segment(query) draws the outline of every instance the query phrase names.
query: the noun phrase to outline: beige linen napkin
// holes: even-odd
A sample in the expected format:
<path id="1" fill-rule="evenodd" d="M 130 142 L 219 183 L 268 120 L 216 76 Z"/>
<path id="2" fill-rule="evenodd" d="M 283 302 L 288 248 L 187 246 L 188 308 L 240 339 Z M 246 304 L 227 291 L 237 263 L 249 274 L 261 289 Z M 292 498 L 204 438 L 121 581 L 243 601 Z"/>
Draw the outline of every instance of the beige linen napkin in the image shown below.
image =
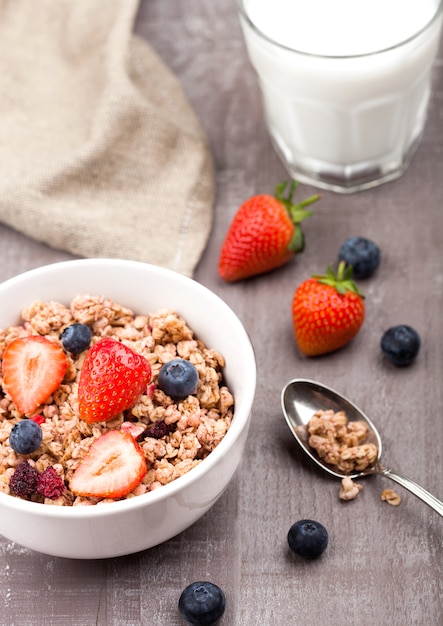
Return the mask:
<path id="1" fill-rule="evenodd" d="M 79 256 L 128 258 L 162 265 L 191 276 L 206 244 L 212 223 L 214 188 L 213 163 L 205 132 L 186 98 L 178 81 L 145 41 L 132 33 L 138 5 L 138 0 L 0 0 L 0 220 L 30 237 Z"/>

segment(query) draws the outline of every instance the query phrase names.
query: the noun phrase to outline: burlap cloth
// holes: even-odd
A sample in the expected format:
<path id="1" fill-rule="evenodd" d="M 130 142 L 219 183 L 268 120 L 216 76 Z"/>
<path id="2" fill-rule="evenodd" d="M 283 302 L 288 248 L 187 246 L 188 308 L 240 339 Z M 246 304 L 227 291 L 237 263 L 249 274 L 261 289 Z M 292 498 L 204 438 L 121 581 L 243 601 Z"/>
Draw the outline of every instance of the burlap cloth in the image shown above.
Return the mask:
<path id="1" fill-rule="evenodd" d="M 77 256 L 128 258 L 161 265 L 191 276 L 206 244 L 212 223 L 214 188 L 213 164 L 205 133 L 176 78 L 145 41 L 132 33 L 138 5 L 138 0 L 0 0 L 0 220 L 30 237 Z"/>

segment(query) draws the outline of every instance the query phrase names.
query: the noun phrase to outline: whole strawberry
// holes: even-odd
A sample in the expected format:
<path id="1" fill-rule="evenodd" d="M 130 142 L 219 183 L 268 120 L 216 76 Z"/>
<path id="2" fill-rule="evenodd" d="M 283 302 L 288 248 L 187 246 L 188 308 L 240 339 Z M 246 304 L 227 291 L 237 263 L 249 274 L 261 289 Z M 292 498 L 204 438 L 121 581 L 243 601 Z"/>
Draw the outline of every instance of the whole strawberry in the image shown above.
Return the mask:
<path id="1" fill-rule="evenodd" d="M 344 346 L 354 338 L 363 324 L 365 313 L 364 297 L 351 279 L 352 269 L 342 262 L 338 265 L 337 274 L 330 267 L 326 275 L 314 276 L 300 284 L 294 294 L 292 305 L 292 313 L 295 338 L 300 351 L 307 356 L 317 356 L 334 351 Z"/>
<path id="2" fill-rule="evenodd" d="M 289 183 L 286 181 L 276 187 L 275 197 L 268 195 L 255 195 L 242 204 L 235 215 L 221 249 L 218 266 L 218 271 L 221 278 L 228 282 L 233 282 L 269 271 L 285 264 L 297 253 L 304 250 L 304 236 L 299 222 L 312 214 L 304 208 L 319 199 L 319 195 L 314 195 L 297 204 L 293 204 L 293 196 L 298 183 L 292 180 L 286 197 L 282 197 Z"/>
<path id="3" fill-rule="evenodd" d="M 78 393 L 80 418 L 89 423 L 104 421 L 108 421 L 124 410 L 134 405 L 147 386 L 151 379 L 151 368 L 149 363 L 144 357 L 118 341 L 111 338 L 104 338 L 91 347 L 86 356 L 81 370 Z"/>

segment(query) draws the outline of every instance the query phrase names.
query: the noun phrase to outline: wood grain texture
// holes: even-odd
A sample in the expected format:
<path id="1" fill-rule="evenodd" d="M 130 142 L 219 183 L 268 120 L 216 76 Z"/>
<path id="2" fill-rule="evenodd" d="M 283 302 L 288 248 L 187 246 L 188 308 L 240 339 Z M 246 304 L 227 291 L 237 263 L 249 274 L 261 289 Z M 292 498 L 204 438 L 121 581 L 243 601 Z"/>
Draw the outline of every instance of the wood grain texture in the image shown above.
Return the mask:
<path id="1" fill-rule="evenodd" d="M 266 133 L 257 85 L 243 45 L 234 0 L 146 0 L 141 3 L 135 32 L 146 38 L 180 80 L 189 99 L 208 132 L 216 164 L 217 194 L 212 235 L 194 277 L 220 295 L 240 316 L 254 344 L 258 365 L 258 384 L 249 439 L 241 469 L 216 505 L 194 526 L 167 543 L 139 554 L 102 561 L 73 561 L 40 555 L 0 538 L 0 626 L 181 626 L 176 604 L 182 589 L 193 580 L 208 579 L 222 586 L 228 598 L 222 626 L 272 626 L 291 624 L 323 626 L 360 625 L 438 626 L 442 617 L 442 520 L 415 497 L 400 489 L 403 501 L 397 509 L 379 501 L 382 488 L 394 486 L 380 477 L 365 479 L 362 493 L 354 503 L 339 502 L 337 481 L 320 473 L 298 452 L 280 411 L 280 390 L 291 377 L 313 378 L 337 389 L 363 408 L 379 427 L 384 441 L 384 462 L 415 480 L 443 499 L 443 314 L 443 46 L 434 70 L 432 99 L 423 140 L 404 178 L 373 190 L 346 197 L 324 192 L 312 218 L 305 223 L 307 247 L 303 255 L 276 272 L 236 285 L 223 284 L 216 276 L 217 256 L 227 228 L 239 204 L 254 192 L 270 192 L 286 176 Z M 290 304 L 296 284 L 334 261 L 341 241 L 350 235 L 364 235 L 379 243 L 383 259 L 377 275 L 361 284 L 366 296 L 367 317 L 361 333 L 346 349 L 319 359 L 304 359 L 297 353 L 292 335 Z M 0 225 L 0 280 L 30 268 L 72 258 Z M 378 343 L 386 327 L 405 322 L 418 329 L 423 341 L 421 353 L 411 368 L 397 369 L 383 361 Z M 318 519 L 329 529 L 330 543 L 324 557 L 312 562 L 299 561 L 288 552 L 286 536 L 291 523 L 303 517 Z M 299 194 L 309 195 L 316 190 L 303 185 Z"/>

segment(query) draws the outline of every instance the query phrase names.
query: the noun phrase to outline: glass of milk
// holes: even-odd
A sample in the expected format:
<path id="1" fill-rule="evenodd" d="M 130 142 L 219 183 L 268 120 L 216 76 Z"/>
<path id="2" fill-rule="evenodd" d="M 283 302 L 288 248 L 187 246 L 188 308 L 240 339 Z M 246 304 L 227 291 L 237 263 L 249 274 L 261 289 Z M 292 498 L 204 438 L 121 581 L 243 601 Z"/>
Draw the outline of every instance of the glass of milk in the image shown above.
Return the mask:
<path id="1" fill-rule="evenodd" d="M 443 11 L 443 0 L 237 0 L 241 23 L 250 60 L 256 71 L 262 95 L 267 125 L 275 148 L 292 177 L 319 187 L 345 193 L 369 188 L 399 177 L 407 167 L 423 131 L 431 87 L 431 69 L 438 50 Z"/>

